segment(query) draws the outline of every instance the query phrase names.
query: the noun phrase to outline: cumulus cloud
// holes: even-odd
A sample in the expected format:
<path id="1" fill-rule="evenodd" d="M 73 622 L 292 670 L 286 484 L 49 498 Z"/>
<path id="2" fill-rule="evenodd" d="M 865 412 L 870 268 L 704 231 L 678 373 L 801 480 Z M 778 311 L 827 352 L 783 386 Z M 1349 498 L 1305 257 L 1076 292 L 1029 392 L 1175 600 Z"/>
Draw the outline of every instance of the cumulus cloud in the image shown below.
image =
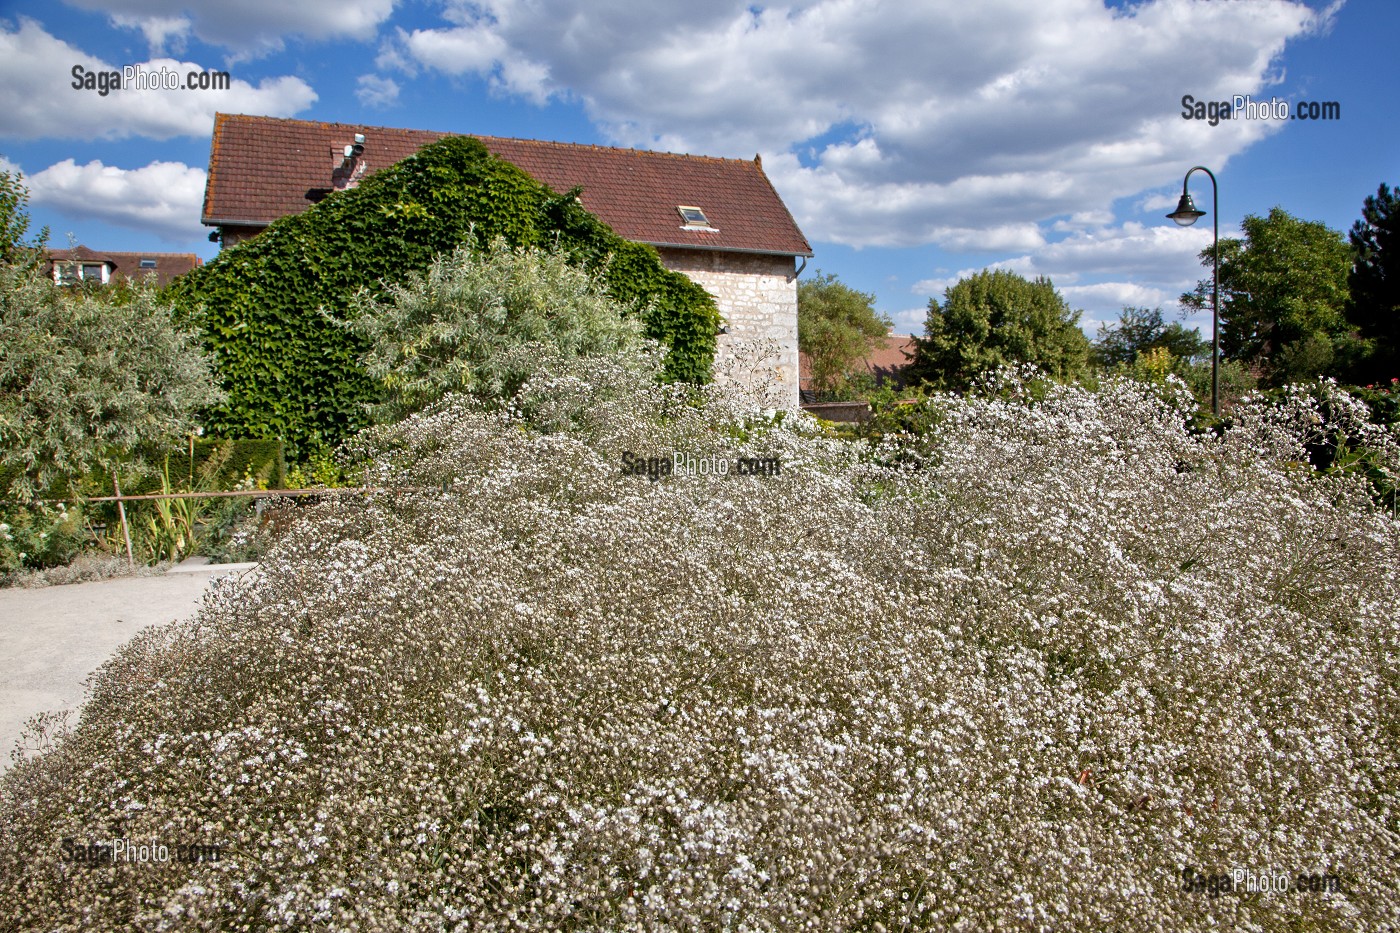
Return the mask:
<path id="1" fill-rule="evenodd" d="M 208 44 L 225 47 L 244 54 L 256 54 L 281 48 L 286 37 L 297 36 L 315 40 L 344 39 L 370 40 L 393 12 L 396 0 L 297 0 L 291 3 L 280 0 L 240 0 L 236 3 L 210 3 L 192 4 L 187 0 L 65 0 L 69 5 L 108 14 L 114 25 L 141 29 L 157 52 L 172 35 L 192 34 Z"/>
<path id="2" fill-rule="evenodd" d="M 382 108 L 391 106 L 397 102 L 401 89 L 397 82 L 389 78 L 373 74 L 368 74 L 358 77 L 356 95 L 361 104 L 376 108 Z"/>
<path id="3" fill-rule="evenodd" d="M 126 228 L 155 234 L 169 241 L 182 243 L 205 235 L 200 221 L 206 174 L 204 170 L 176 162 L 153 162 L 141 168 L 126 170 L 94 160 L 80 166 L 72 159 L 66 159 L 26 178 L 32 205 L 46 207 L 77 219 L 102 221 Z"/>
<path id="4" fill-rule="evenodd" d="M 1200 253 L 1211 245 L 1212 235 L 1210 228 L 1181 228 L 1165 223 L 1157 227 L 1129 222 L 1078 232 L 1018 256 L 992 263 L 991 268 L 1007 269 L 1029 278 L 1047 276 L 1073 308 L 1084 310 L 1086 324 L 1116 319 L 1123 306 L 1162 307 L 1168 314 L 1176 312 L 1178 298 L 1209 272 L 1200 263 Z M 941 299 L 945 290 L 958 281 L 980 271 L 980 267 L 969 267 L 952 274 L 939 274 L 915 282 L 912 292 Z M 1238 235 L 1237 229 L 1221 230 L 1222 237 Z"/>
<path id="5" fill-rule="evenodd" d="M 1278 80 L 1277 59 L 1289 40 L 1325 28 L 1334 8 L 1318 12 L 1295 0 L 1230 3 L 1154 0 L 1114 10 L 1097 0 L 931 0 L 879 7 L 842 0 L 801 0 L 765 10 L 743 0 L 631 2 L 600 0 L 583 8 L 565 0 L 450 0 L 443 27 L 402 31 L 381 50 L 379 66 L 478 75 L 503 92 L 538 101 L 560 96 L 580 100 L 603 131 L 619 144 L 746 157 L 762 151 L 766 168 L 812 239 L 858 246 L 940 245 L 950 249 L 1031 249 L 1040 235 L 1029 227 L 1060 216 L 1108 211 L 1113 201 L 1175 179 L 1188 159 L 1217 165 L 1281 127 L 1279 122 L 1225 121 L 1214 127 L 1181 118 L 1179 100 L 1186 93 L 1208 100 L 1255 93 Z"/>
<path id="6" fill-rule="evenodd" d="M 117 89 L 101 96 L 98 90 L 73 89 L 73 66 L 82 66 L 84 73 L 119 71 L 122 66 L 105 62 L 47 33 L 39 23 L 25 19 L 14 30 L 0 24 L 0 135 L 11 138 L 117 139 L 138 136 L 164 140 L 178 136 L 209 136 L 215 111 L 290 116 L 308 108 L 318 96 L 304 80 L 290 76 L 265 79 L 256 86 L 234 78 L 226 90 Z M 152 73 L 166 68 L 184 82 L 187 73 L 207 71 L 204 65 L 159 57 L 133 66 Z"/>

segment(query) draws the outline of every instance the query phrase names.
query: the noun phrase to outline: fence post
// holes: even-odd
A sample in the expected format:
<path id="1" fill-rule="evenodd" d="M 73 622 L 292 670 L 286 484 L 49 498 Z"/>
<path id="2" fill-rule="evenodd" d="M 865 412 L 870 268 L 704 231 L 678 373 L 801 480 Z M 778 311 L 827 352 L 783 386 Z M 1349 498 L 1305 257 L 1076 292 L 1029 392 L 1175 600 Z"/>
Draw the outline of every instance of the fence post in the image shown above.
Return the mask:
<path id="1" fill-rule="evenodd" d="M 134 568 L 134 559 L 132 546 L 126 514 L 116 471 L 113 471 L 114 494 L 118 497 L 117 502 L 125 543 L 128 558 L 129 566 Z"/>

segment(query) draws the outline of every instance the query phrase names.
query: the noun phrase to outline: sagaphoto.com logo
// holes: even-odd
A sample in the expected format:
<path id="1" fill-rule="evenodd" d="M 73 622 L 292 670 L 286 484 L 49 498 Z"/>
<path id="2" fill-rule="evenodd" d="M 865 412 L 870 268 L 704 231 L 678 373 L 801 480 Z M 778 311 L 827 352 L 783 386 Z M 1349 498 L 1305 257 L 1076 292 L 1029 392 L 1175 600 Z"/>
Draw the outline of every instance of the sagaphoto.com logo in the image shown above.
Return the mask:
<path id="1" fill-rule="evenodd" d="M 139 90 L 208 91 L 228 90 L 231 86 L 230 72 L 213 70 L 183 70 L 162 65 L 158 67 L 147 65 L 127 65 L 118 70 L 91 70 L 82 64 L 75 64 L 70 71 L 72 79 L 70 86 L 75 90 L 92 92 L 104 97 L 116 90 Z"/>
<path id="2" fill-rule="evenodd" d="M 1204 121 L 1214 127 L 1224 120 L 1294 120 L 1333 121 L 1341 119 L 1341 104 L 1336 101 L 1310 101 L 1292 102 L 1275 97 L 1264 100 L 1256 100 L 1248 95 L 1235 95 L 1229 100 L 1210 101 L 1198 99 L 1189 93 L 1180 99 L 1182 119 Z"/>

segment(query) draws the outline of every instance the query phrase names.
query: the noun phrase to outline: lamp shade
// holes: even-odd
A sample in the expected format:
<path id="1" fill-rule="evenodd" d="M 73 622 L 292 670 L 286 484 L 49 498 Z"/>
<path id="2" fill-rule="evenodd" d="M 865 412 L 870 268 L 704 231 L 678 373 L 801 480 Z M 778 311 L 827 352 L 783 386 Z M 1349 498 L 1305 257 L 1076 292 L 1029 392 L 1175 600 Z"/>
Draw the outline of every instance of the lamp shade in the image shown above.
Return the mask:
<path id="1" fill-rule="evenodd" d="M 1197 210 L 1188 192 L 1183 191 L 1177 209 L 1166 216 L 1182 226 L 1191 226 L 1201 217 L 1205 215 L 1205 211 Z"/>

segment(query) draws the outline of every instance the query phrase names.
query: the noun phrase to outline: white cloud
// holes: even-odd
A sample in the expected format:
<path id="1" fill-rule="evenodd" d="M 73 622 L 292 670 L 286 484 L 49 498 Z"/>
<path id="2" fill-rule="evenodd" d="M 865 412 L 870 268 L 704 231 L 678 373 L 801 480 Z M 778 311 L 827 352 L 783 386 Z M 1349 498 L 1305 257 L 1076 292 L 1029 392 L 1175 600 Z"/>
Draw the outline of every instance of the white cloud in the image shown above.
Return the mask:
<path id="1" fill-rule="evenodd" d="M 1075 308 L 1108 307 L 1116 311 L 1125 306 L 1144 307 L 1173 307 L 1181 291 L 1169 292 L 1164 289 L 1131 282 L 1103 282 L 1086 285 L 1065 286 L 1059 290 L 1069 304 Z"/>
<path id="2" fill-rule="evenodd" d="M 537 101 L 560 96 L 580 100 L 596 123 L 616 143 L 742 157 L 763 152 L 766 169 L 812 239 L 858 246 L 902 246 L 933 243 L 952 249 L 1033 249 L 1040 234 L 1028 228 L 1064 215 L 1099 218 L 1116 199 L 1170 183 L 1192 161 L 1221 166 L 1249 145 L 1284 127 L 1276 122 L 1225 121 L 1214 127 L 1181 118 L 1179 100 L 1186 93 L 1210 100 L 1258 92 L 1278 80 L 1277 59 L 1289 40 L 1325 28 L 1334 8 L 1318 13 L 1296 0 L 1214 3 L 1191 0 L 1152 0 L 1114 11 L 1098 0 L 931 0 L 879 6 L 847 0 L 794 0 L 787 6 L 758 9 L 745 0 L 657 0 L 640 6 L 623 0 L 598 0 L 582 8 L 569 0 L 450 0 L 444 27 L 403 33 L 381 52 L 379 66 L 481 76 L 503 91 Z"/>
<path id="3" fill-rule="evenodd" d="M 79 219 L 101 221 L 135 230 L 152 233 L 172 242 L 184 242 L 204 236 L 200 221 L 206 174 L 204 170 L 175 162 L 153 162 L 141 168 L 126 170 L 97 161 L 78 166 L 73 159 L 66 159 L 26 178 L 32 205 L 45 207 Z"/>
<path id="4" fill-rule="evenodd" d="M 47 33 L 39 23 L 25 19 L 13 30 L 0 23 L 0 135 L 11 138 L 117 139 L 138 136 L 161 139 L 179 136 L 207 136 L 211 133 L 215 111 L 290 116 L 308 108 L 318 97 L 304 80 L 290 76 L 265 79 L 256 87 L 235 78 L 228 90 L 113 90 L 104 96 L 97 90 L 73 89 L 73 67 L 80 66 L 87 72 L 119 71 L 122 66 L 105 62 Z M 207 70 L 202 64 L 159 58 L 133 65 L 145 71 L 168 70 L 178 75 L 182 85 L 188 72 Z"/>
<path id="5" fill-rule="evenodd" d="M 116 27 L 139 29 L 144 35 L 152 53 L 156 55 L 164 55 L 168 52 L 180 53 L 184 50 L 192 25 L 191 20 L 186 16 L 137 17 L 118 13 L 109 17 Z"/>
<path id="6" fill-rule="evenodd" d="M 1177 312 L 1177 298 L 1209 273 L 1198 257 L 1213 242 L 1210 228 L 1181 228 L 1165 223 L 1157 227 L 1130 222 L 1119 225 L 1083 230 L 1020 255 L 990 264 L 991 268 L 1007 269 L 1029 278 L 1048 276 L 1071 307 L 1085 311 L 1085 323 L 1116 319 L 1123 305 L 1161 307 L 1170 314 Z M 952 274 L 939 274 L 916 282 L 911 290 L 916 294 L 942 298 L 945 289 L 981 269 L 969 267 Z M 1236 236 L 1237 229 L 1222 231 L 1222 237 Z"/>
<path id="7" fill-rule="evenodd" d="M 108 14 L 115 26 L 141 28 L 157 53 L 172 35 L 192 34 L 207 43 L 228 48 L 248 55 L 280 49 L 285 38 L 299 36 L 315 40 L 345 39 L 370 40 L 393 12 L 395 0 L 247 0 L 229 2 L 192 4 L 189 0 L 65 0 L 70 5 Z"/>
<path id="8" fill-rule="evenodd" d="M 397 82 L 389 78 L 373 74 L 361 75 L 357 82 L 356 96 L 362 104 L 376 108 L 382 108 L 391 106 L 397 102 L 401 89 Z"/>
<path id="9" fill-rule="evenodd" d="M 893 323 L 890 334 L 899 335 L 922 335 L 924 331 L 924 325 L 928 312 L 927 304 L 917 307 L 898 310 L 888 315 Z"/>

